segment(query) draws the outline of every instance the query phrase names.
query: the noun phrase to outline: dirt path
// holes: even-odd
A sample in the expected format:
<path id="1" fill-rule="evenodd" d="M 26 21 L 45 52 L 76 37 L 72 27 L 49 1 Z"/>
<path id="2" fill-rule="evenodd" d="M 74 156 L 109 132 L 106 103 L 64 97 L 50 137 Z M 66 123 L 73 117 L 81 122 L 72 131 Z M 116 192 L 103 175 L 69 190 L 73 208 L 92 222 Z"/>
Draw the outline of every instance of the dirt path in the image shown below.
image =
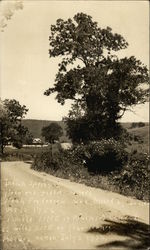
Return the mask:
<path id="1" fill-rule="evenodd" d="M 148 232 L 147 225 L 149 222 L 149 209 L 148 204 L 134 199 L 128 198 L 118 194 L 94 188 L 86 187 L 85 185 L 75 183 L 48 175 L 44 173 L 40 173 L 30 169 L 30 164 L 19 162 L 6 162 L 1 164 L 1 190 L 2 194 L 1 201 L 1 209 L 2 221 L 1 225 L 2 231 L 2 250 L 8 250 L 12 249 L 17 250 L 30 250 L 34 249 L 38 250 L 57 249 L 119 249 L 146 249 L 150 244 L 148 244 Z"/>

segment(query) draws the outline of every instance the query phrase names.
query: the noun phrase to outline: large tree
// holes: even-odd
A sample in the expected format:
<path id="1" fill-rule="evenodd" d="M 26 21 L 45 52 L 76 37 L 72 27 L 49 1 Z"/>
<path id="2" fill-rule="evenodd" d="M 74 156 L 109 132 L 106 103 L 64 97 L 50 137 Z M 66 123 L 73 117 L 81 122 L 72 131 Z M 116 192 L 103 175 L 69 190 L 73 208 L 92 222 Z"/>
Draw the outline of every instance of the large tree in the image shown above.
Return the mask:
<path id="1" fill-rule="evenodd" d="M 14 99 L 10 100 L 9 99 L 5 99 L 1 104 L 1 112 L 2 110 L 0 117 L 0 144 L 1 152 L 3 155 L 4 147 L 9 143 L 11 143 L 16 147 L 20 148 L 22 145 L 25 139 L 28 134 L 28 129 L 22 125 L 22 120 L 27 112 L 28 110 L 25 105 L 21 106 L 19 102 Z"/>
<path id="2" fill-rule="evenodd" d="M 57 57 L 62 58 L 56 77 L 54 86 L 45 91 L 45 96 L 57 92 L 56 98 L 60 104 L 64 104 L 67 99 L 74 100 L 73 109 L 70 111 L 69 116 L 66 121 L 69 126 L 70 136 L 71 136 L 70 128 L 72 128 L 79 132 L 81 136 L 80 140 L 83 140 L 82 135 L 88 139 L 99 139 L 103 137 L 108 138 L 113 136 L 115 137 L 121 133 L 121 127 L 118 121 L 124 114 L 126 110 L 135 105 L 143 103 L 147 100 L 148 93 L 148 89 L 143 88 L 143 84 L 148 83 L 148 70 L 142 63 L 133 56 L 119 59 L 117 55 L 117 51 L 127 48 L 128 44 L 120 34 L 113 33 L 110 27 L 104 28 L 99 28 L 97 22 L 92 21 L 92 17 L 83 13 L 79 13 L 74 16 L 73 20 L 69 19 L 65 21 L 61 19 L 57 20 L 55 25 L 51 25 L 50 48 L 49 53 L 50 57 Z"/>
<path id="3" fill-rule="evenodd" d="M 45 139 L 45 141 L 50 143 L 54 143 L 55 140 L 59 140 L 59 138 L 63 135 L 63 131 L 61 126 L 55 122 L 54 122 L 50 124 L 49 125 L 42 128 L 42 132 L 41 134 Z"/>

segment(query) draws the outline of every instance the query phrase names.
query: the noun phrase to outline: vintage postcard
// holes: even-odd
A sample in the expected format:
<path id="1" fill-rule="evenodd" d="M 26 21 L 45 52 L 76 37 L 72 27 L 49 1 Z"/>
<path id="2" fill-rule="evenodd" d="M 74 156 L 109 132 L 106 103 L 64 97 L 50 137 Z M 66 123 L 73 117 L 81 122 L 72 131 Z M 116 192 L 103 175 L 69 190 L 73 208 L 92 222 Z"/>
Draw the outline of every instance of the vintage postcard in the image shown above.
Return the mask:
<path id="1" fill-rule="evenodd" d="M 149 107 L 149 1 L 116 1 L 98 1 L 28 0 L 0 0 L 0 180 L 1 204 L 0 217 L 0 250 L 35 250 L 70 249 L 150 249 L 149 232 Z"/>

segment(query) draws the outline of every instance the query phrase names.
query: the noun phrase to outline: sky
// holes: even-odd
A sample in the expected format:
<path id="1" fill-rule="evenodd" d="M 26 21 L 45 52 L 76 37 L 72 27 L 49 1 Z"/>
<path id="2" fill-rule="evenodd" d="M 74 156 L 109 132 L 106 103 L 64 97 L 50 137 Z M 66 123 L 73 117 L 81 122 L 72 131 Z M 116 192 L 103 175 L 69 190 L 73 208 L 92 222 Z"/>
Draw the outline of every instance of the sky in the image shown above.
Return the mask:
<path id="1" fill-rule="evenodd" d="M 26 105 L 29 110 L 26 118 L 31 119 L 60 120 L 67 115 L 69 109 L 72 101 L 67 101 L 64 106 L 58 103 L 54 94 L 48 97 L 43 94 L 46 89 L 53 86 L 58 67 L 58 59 L 49 58 L 48 49 L 49 51 L 49 44 L 50 26 L 55 23 L 58 18 L 66 19 L 71 18 L 78 12 L 83 12 L 92 16 L 93 20 L 98 22 L 98 25 L 102 28 L 111 27 L 113 32 L 121 34 L 129 44 L 128 48 L 118 53 L 120 57 L 128 57 L 133 55 L 149 67 L 149 1 L 74 1 L 30 0 L 21 0 L 17 2 L 11 1 L 3 0 L 0 4 L 1 17 L 0 48 L 0 95 L 1 99 L 17 99 L 22 105 Z M 133 109 L 134 113 L 127 111 L 122 119 L 123 122 L 137 122 L 141 121 L 145 122 L 149 120 L 149 103 L 143 105 L 137 106 Z"/>

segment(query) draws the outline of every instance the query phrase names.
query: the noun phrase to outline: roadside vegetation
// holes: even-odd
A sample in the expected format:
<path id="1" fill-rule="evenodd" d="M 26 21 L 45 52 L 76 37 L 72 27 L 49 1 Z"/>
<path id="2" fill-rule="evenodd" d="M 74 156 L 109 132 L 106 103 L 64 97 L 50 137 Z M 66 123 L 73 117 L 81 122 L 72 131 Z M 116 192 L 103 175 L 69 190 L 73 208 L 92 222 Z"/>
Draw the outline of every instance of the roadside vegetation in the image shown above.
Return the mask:
<path id="1" fill-rule="evenodd" d="M 47 152 L 51 152 L 51 145 L 45 146 L 47 147 L 42 146 L 38 146 L 32 145 L 32 147 L 27 145 L 26 147 L 23 147 L 19 149 L 18 148 L 10 147 L 6 147 L 5 150 L 4 154 L 1 157 L 1 161 L 16 161 L 33 162 L 36 157 L 42 153 Z M 52 151 L 54 154 L 57 150 L 58 152 L 58 145 L 56 144 L 55 143 L 52 147 Z"/>
<path id="2" fill-rule="evenodd" d="M 148 201 L 149 199 L 149 157 L 148 153 L 135 150 L 129 151 L 130 150 L 125 150 L 113 140 L 107 141 L 104 140 L 100 142 L 100 144 L 96 142 L 88 145 L 88 146 L 81 145 L 75 146 L 71 149 L 67 150 L 64 150 L 60 147 L 51 155 L 50 151 L 43 152 L 37 155 L 34 160 L 32 164 L 32 168 L 36 170 L 45 172 L 56 176 L 62 178 L 71 179 L 69 180 L 85 184 L 93 187 L 105 189 L 110 191 L 117 192 L 121 194 L 134 197 L 138 199 Z M 114 148 L 114 143 L 116 145 Z"/>
<path id="3" fill-rule="evenodd" d="M 62 135 L 62 128 L 56 124 L 50 124 L 44 127 L 41 134 L 50 145 L 46 148 L 35 149 L 22 149 L 16 152 L 18 158 L 22 156 L 33 159 L 32 168 L 39 171 L 44 171 L 48 173 L 62 178 L 66 178 L 95 187 L 117 192 L 144 200 L 148 200 L 149 196 L 149 174 L 148 135 L 147 131 L 148 126 L 141 122 L 137 124 L 133 123 L 127 128 L 123 127 L 120 121 L 126 111 L 131 109 L 136 105 L 145 103 L 148 99 L 149 90 L 148 85 L 148 69 L 142 62 L 133 56 L 122 58 L 117 57 L 117 52 L 127 48 L 128 44 L 120 34 L 113 33 L 111 27 L 100 28 L 97 23 L 92 20 L 92 17 L 83 13 L 78 13 L 71 19 L 66 20 L 58 19 L 55 25 L 51 25 L 50 45 L 49 56 L 61 58 L 53 87 L 46 90 L 44 94 L 48 96 L 54 93 L 56 94 L 56 99 L 60 104 L 64 105 L 65 101 L 69 99 L 73 102 L 71 109 L 67 117 L 63 118 L 68 138 L 73 144 L 72 148 L 67 150 L 63 150 L 60 143 L 54 144 L 55 140 L 59 140 Z"/>

